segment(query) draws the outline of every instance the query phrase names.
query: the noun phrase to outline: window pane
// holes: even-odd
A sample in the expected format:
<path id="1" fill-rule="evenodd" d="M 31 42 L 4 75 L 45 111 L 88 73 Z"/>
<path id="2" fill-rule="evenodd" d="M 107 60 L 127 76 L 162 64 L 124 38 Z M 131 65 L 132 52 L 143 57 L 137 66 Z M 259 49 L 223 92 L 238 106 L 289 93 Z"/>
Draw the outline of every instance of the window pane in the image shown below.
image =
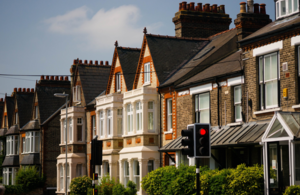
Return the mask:
<path id="1" fill-rule="evenodd" d="M 82 141 L 82 125 L 78 125 L 77 128 L 77 141 Z"/>
<path id="2" fill-rule="evenodd" d="M 294 0 L 294 12 L 298 10 L 298 0 Z"/>
<path id="3" fill-rule="evenodd" d="M 69 139 L 71 142 L 72 138 L 72 120 L 70 117 L 69 122 Z"/>
<path id="4" fill-rule="evenodd" d="M 266 83 L 266 106 L 276 106 L 278 103 L 278 96 L 277 91 L 278 93 L 277 84 L 277 80 L 269 82 Z"/>
<path id="5" fill-rule="evenodd" d="M 238 103 L 241 102 L 241 87 L 235 87 L 234 90 L 234 103 Z"/>
<path id="6" fill-rule="evenodd" d="M 168 112 L 169 114 L 172 113 L 172 100 L 170 100 L 172 99 L 168 100 Z"/>
<path id="7" fill-rule="evenodd" d="M 281 1 L 281 16 L 286 15 L 286 4 L 285 0 L 283 1 Z"/>
<path id="8" fill-rule="evenodd" d="M 292 13 L 292 0 L 287 1 L 289 2 L 289 14 Z"/>
<path id="9" fill-rule="evenodd" d="M 276 5 L 276 17 L 279 17 L 279 2 L 277 2 Z"/>
<path id="10" fill-rule="evenodd" d="M 270 80 L 271 79 L 271 75 L 270 62 L 271 64 L 270 60 L 270 56 L 266 57 L 265 58 L 265 72 L 264 70 L 265 76 L 265 81 Z"/>
<path id="11" fill-rule="evenodd" d="M 153 109 L 153 102 L 151 101 L 152 102 L 148 102 L 148 109 Z"/>
<path id="12" fill-rule="evenodd" d="M 200 100 L 200 104 L 198 105 L 200 105 L 200 109 L 204 109 L 209 108 L 209 93 L 207 93 L 199 95 Z"/>
<path id="13" fill-rule="evenodd" d="M 271 79 L 276 79 L 277 77 L 277 72 L 278 68 L 277 63 L 277 54 L 273 55 L 271 57 L 271 64 L 272 62 L 271 67 Z"/>
<path id="14" fill-rule="evenodd" d="M 149 130 L 153 130 L 153 124 L 154 126 L 153 121 L 153 112 L 148 112 L 148 128 Z"/>
<path id="15" fill-rule="evenodd" d="M 137 122 L 137 130 L 140 130 L 140 114 L 138 112 L 136 116 L 137 118 L 136 117 Z"/>
<path id="16" fill-rule="evenodd" d="M 82 176 L 82 164 L 77 164 L 76 167 L 76 177 L 78 177 Z"/>
<path id="17" fill-rule="evenodd" d="M 263 59 L 264 58 L 260 57 L 259 62 L 259 78 L 260 82 L 263 82 Z"/>
<path id="18" fill-rule="evenodd" d="M 63 183 L 63 167 L 64 166 L 60 165 L 60 190 L 63 190 L 63 186 L 64 188 Z"/>
<path id="19" fill-rule="evenodd" d="M 196 112 L 199 108 L 199 97 L 197 94 L 195 97 L 195 110 Z"/>
<path id="20" fill-rule="evenodd" d="M 35 152 L 40 152 L 40 139 L 39 132 L 34 133 L 36 134 L 35 137 Z"/>
<path id="21" fill-rule="evenodd" d="M 235 116 L 236 120 L 241 119 L 241 105 L 239 104 L 237 105 L 235 105 Z"/>
<path id="22" fill-rule="evenodd" d="M 15 147 L 14 150 L 15 148 L 14 154 L 18 154 L 19 152 L 19 136 L 15 135 L 14 138 L 15 136 L 14 145 L 15 143 Z"/>
<path id="23" fill-rule="evenodd" d="M 209 110 L 202 110 L 200 113 L 200 122 L 203 123 L 209 123 L 209 117 L 210 119 L 209 114 Z"/>

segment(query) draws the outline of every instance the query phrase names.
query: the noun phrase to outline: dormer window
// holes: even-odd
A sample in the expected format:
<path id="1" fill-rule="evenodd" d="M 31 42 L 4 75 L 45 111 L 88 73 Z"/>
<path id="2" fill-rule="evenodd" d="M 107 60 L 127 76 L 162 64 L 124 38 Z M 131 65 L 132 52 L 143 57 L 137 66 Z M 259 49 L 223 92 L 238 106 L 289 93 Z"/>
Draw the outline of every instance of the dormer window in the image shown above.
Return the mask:
<path id="1" fill-rule="evenodd" d="M 150 63 L 145 63 L 144 66 L 144 84 L 146 84 L 150 83 Z"/>
<path id="2" fill-rule="evenodd" d="M 38 106 L 35 106 L 35 119 L 38 119 Z"/>
<path id="3" fill-rule="evenodd" d="M 116 73 L 116 92 L 122 91 L 121 90 L 121 74 L 120 73 Z"/>
<path id="4" fill-rule="evenodd" d="M 4 128 L 7 128 L 7 116 L 5 116 L 4 119 Z"/>
<path id="5" fill-rule="evenodd" d="M 81 88 L 78 84 L 77 86 L 73 87 L 73 102 L 80 102 L 81 100 Z"/>
<path id="6" fill-rule="evenodd" d="M 276 3 L 276 19 L 278 19 L 282 17 L 288 16 L 295 13 L 299 11 L 298 4 L 298 0 L 278 0 Z"/>
<path id="7" fill-rule="evenodd" d="M 16 112 L 15 115 L 15 124 L 18 124 L 18 112 Z"/>

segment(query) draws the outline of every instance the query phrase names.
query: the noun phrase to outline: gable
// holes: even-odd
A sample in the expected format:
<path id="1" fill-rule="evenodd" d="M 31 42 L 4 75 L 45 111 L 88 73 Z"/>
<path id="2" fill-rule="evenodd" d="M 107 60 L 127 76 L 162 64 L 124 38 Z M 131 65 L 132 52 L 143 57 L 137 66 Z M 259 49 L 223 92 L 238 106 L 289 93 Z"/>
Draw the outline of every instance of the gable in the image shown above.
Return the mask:
<path id="1" fill-rule="evenodd" d="M 108 88 L 109 92 L 106 94 L 111 94 L 117 92 L 116 89 L 116 74 L 119 73 L 120 73 L 121 93 L 123 93 L 127 91 L 126 83 L 125 82 L 123 73 L 119 57 L 117 53 L 116 54 L 116 59 L 112 65 L 112 69 L 110 77 L 109 90 Z"/>

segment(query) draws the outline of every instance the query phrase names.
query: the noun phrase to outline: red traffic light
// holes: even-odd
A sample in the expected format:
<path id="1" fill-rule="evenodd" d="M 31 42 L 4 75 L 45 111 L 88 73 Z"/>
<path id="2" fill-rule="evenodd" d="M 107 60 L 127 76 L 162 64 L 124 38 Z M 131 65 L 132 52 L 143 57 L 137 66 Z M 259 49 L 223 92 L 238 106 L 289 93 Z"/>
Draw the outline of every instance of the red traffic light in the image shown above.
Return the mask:
<path id="1" fill-rule="evenodd" d="M 202 128 L 201 130 L 200 128 L 200 135 L 204 136 L 205 134 L 206 136 L 207 131 L 206 130 Z"/>

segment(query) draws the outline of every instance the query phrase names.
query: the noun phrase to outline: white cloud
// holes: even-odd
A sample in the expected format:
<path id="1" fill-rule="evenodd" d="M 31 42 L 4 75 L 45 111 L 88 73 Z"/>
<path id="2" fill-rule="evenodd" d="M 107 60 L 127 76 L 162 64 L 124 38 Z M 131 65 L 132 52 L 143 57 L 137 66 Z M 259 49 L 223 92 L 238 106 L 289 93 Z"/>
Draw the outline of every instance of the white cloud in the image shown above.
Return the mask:
<path id="1" fill-rule="evenodd" d="M 66 35 L 73 35 L 77 38 L 83 40 L 87 40 L 87 44 L 86 46 L 94 48 L 104 48 L 108 46 L 111 48 L 116 40 L 118 39 L 119 45 L 128 47 L 129 46 L 141 46 L 143 28 L 146 26 L 149 32 L 153 33 L 157 29 L 161 26 L 161 23 L 157 23 L 148 25 L 138 26 L 137 24 L 141 16 L 139 8 L 133 5 L 124 5 L 119 7 L 108 10 L 101 9 L 89 19 L 88 13 L 93 13 L 91 9 L 85 6 L 76 9 L 68 12 L 63 15 L 56 16 L 45 20 L 45 23 L 49 25 L 49 30 L 52 32 L 61 34 Z"/>

